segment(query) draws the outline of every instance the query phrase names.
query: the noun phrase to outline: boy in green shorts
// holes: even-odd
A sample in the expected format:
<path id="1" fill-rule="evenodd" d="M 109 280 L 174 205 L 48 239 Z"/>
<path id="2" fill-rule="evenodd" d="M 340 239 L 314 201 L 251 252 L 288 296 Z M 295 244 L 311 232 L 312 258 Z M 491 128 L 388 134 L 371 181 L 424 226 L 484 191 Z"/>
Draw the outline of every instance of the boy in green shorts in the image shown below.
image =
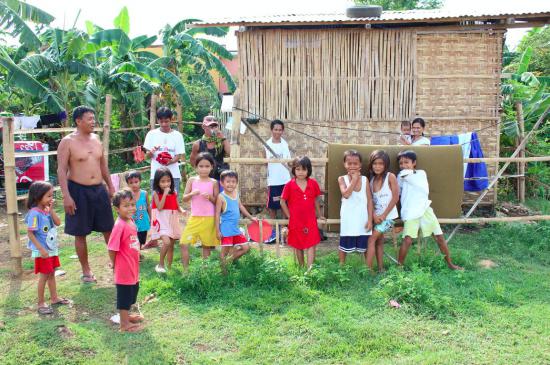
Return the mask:
<path id="1" fill-rule="evenodd" d="M 433 236 L 445 258 L 448 268 L 455 270 L 461 270 L 462 268 L 452 263 L 447 243 L 444 237 L 436 216 L 430 206 L 431 202 L 428 198 L 429 194 L 429 187 L 426 173 L 422 170 L 416 170 L 416 153 L 410 150 L 399 152 L 398 157 L 399 166 L 401 171 L 398 176 L 398 182 L 400 190 L 401 214 L 401 219 L 404 221 L 403 242 L 400 248 L 398 260 L 399 265 L 403 264 L 413 239 L 417 238 L 419 229 L 422 231 L 423 237 Z"/>

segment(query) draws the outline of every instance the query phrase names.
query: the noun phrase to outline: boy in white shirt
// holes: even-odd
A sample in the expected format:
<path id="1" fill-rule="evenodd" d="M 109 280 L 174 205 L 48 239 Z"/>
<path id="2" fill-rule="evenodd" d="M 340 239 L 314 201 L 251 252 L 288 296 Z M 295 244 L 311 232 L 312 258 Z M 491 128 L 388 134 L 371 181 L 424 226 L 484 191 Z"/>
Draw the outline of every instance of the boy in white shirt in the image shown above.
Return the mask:
<path id="1" fill-rule="evenodd" d="M 447 243 L 444 237 L 436 216 L 430 206 L 431 202 L 428 198 L 429 194 L 429 187 L 427 177 L 425 171 L 415 169 L 416 165 L 416 152 L 409 150 L 398 153 L 398 159 L 400 170 L 398 177 L 398 182 L 400 190 L 401 214 L 401 218 L 404 222 L 403 239 L 398 258 L 399 265 L 403 265 L 407 254 L 413 239 L 418 237 L 419 227 L 422 231 L 423 237 L 433 236 L 445 258 L 448 268 L 455 270 L 461 270 L 462 268 L 452 263 Z"/>
<path id="2" fill-rule="evenodd" d="M 289 170 L 281 163 L 268 163 L 268 174 L 267 178 L 268 190 L 268 199 L 267 206 L 270 218 L 275 219 L 277 216 L 277 211 L 281 209 L 280 201 L 283 189 L 286 183 L 291 180 Z M 265 143 L 278 155 L 274 156 L 266 147 L 266 158 L 269 159 L 273 158 L 280 159 L 290 159 L 291 156 L 287 142 L 282 137 L 284 130 L 284 123 L 280 120 L 273 120 L 270 126 L 272 137 Z M 272 236 L 267 241 L 268 243 L 275 242 L 276 232 L 273 230 Z"/>

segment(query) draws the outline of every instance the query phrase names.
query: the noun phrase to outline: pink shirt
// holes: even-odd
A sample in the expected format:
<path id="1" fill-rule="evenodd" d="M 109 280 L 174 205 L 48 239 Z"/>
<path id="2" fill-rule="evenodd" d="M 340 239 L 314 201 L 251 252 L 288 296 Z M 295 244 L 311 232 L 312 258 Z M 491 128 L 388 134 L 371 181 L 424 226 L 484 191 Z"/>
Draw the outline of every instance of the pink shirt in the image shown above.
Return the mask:
<path id="1" fill-rule="evenodd" d="M 140 247 L 137 235 L 137 229 L 133 221 L 129 223 L 119 218 L 117 218 L 110 236 L 108 244 L 108 250 L 112 251 L 116 251 L 114 274 L 115 284 L 130 285 L 136 284 L 139 280 L 139 251 Z"/>
<path id="2" fill-rule="evenodd" d="M 215 213 L 215 205 L 207 199 L 200 195 L 196 195 L 191 198 L 191 212 L 192 216 L 214 217 Z M 198 179 L 193 179 L 192 184 L 191 191 L 198 190 L 202 193 L 207 193 L 213 196 L 214 190 L 214 182 L 210 180 L 206 182 L 201 181 Z"/>

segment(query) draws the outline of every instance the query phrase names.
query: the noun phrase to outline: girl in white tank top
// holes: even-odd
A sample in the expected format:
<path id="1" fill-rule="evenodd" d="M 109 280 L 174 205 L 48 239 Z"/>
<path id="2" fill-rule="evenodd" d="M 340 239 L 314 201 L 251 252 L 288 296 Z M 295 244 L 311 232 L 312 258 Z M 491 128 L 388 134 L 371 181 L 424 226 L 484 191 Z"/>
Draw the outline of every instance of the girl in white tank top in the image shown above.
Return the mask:
<path id="1" fill-rule="evenodd" d="M 399 199 L 399 189 L 396 176 L 389 171 L 390 165 L 389 155 L 385 151 L 377 150 L 370 155 L 368 170 L 371 177 L 370 188 L 373 196 L 374 206 L 373 223 L 374 227 L 368 243 L 367 262 L 368 267 L 372 270 L 372 261 L 376 252 L 379 273 L 383 271 L 383 255 L 384 233 L 389 232 L 393 226 L 393 222 L 398 216 L 396 205 Z"/>
<path id="2" fill-rule="evenodd" d="M 371 234 L 373 210 L 372 198 L 367 177 L 361 175 L 361 167 L 362 161 L 361 156 L 357 151 L 349 150 L 344 153 L 344 166 L 348 174 L 339 177 L 338 181 L 342 196 L 340 214 L 340 233 L 339 256 L 340 264 L 344 264 L 348 253 L 357 252 L 366 255 L 368 238 Z"/>

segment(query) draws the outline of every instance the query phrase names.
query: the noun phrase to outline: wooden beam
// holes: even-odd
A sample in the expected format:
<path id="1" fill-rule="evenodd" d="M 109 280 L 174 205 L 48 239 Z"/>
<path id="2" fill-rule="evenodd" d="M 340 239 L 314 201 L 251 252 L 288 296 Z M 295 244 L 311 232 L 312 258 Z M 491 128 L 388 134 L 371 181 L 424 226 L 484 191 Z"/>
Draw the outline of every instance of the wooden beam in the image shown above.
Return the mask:
<path id="1" fill-rule="evenodd" d="M 13 134 L 16 135 L 37 134 L 54 133 L 63 133 L 72 132 L 76 131 L 76 128 L 44 128 L 30 129 L 26 129 L 14 130 Z M 101 132 L 104 130 L 101 128 L 94 128 L 94 132 Z"/>
<path id="2" fill-rule="evenodd" d="M 15 276 L 19 276 L 23 273 L 22 264 L 22 251 L 20 241 L 18 213 L 18 204 L 16 186 L 15 160 L 14 130 L 14 119 L 10 117 L 6 118 L 2 117 L 3 126 L 2 130 L 3 142 L 4 174 L 7 211 L 7 218 L 9 238 L 11 263 L 12 263 L 12 271 Z"/>
<path id="3" fill-rule="evenodd" d="M 103 133 L 102 140 L 105 160 L 108 166 L 109 151 L 110 133 L 110 122 L 112 107 L 112 95 L 107 94 L 105 100 L 105 110 L 104 114 Z"/>
<path id="4" fill-rule="evenodd" d="M 154 94 L 153 93 L 151 97 L 150 110 L 150 114 L 149 118 L 150 124 L 150 130 L 152 130 L 155 128 L 156 122 L 156 110 L 157 96 Z"/>

